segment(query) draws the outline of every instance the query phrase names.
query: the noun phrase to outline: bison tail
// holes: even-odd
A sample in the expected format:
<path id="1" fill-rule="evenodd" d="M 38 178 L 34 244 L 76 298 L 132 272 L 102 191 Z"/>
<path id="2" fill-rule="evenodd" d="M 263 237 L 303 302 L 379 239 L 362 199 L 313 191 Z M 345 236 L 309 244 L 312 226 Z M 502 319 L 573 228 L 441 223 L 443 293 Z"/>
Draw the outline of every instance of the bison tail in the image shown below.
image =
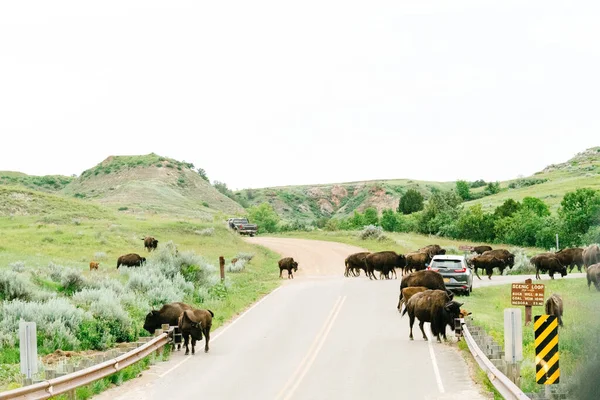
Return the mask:
<path id="1" fill-rule="evenodd" d="M 210 310 L 206 310 L 211 314 L 211 317 L 214 317 L 214 313 Z"/>
<path id="2" fill-rule="evenodd" d="M 405 305 L 403 312 L 401 313 L 401 317 L 402 317 L 407 313 L 408 309 L 408 305 L 409 304 Z"/>

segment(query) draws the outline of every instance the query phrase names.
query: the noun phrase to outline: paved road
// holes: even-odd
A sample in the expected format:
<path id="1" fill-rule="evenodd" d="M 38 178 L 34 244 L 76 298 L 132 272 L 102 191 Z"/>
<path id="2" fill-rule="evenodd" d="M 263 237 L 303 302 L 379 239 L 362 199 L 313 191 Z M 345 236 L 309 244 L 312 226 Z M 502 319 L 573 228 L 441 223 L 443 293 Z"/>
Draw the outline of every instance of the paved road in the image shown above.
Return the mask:
<path id="1" fill-rule="evenodd" d="M 285 256 L 294 256 L 300 265 L 294 280 L 285 280 L 281 286 L 231 323 L 215 331 L 212 336 L 210 353 L 185 357 L 182 352 L 173 354 L 170 361 L 153 367 L 140 378 L 94 397 L 101 400 L 138 399 L 274 399 L 279 400 L 298 399 L 486 399 L 470 378 L 467 366 L 454 343 L 442 344 L 418 340 L 408 341 L 408 318 L 400 318 L 396 309 L 399 280 L 371 281 L 365 278 L 343 278 L 343 258 L 362 249 L 342 244 L 294 239 L 260 238 L 249 240 L 270 248 Z M 493 277 L 492 281 L 477 281 L 475 285 L 497 284 L 512 280 L 522 281 L 522 277 Z"/>

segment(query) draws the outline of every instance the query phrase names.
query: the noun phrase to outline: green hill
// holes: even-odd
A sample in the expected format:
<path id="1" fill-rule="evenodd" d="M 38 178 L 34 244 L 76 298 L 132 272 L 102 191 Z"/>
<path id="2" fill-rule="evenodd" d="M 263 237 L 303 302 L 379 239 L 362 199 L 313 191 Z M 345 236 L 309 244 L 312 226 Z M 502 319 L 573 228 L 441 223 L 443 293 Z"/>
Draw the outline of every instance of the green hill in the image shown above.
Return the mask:
<path id="1" fill-rule="evenodd" d="M 455 188 L 456 182 L 417 181 L 405 179 L 370 181 L 317 185 L 275 187 L 259 189 L 247 189 L 236 192 L 236 197 L 247 200 L 250 206 L 266 202 L 272 205 L 283 220 L 292 221 L 311 222 L 321 218 L 339 218 L 349 216 L 356 210 L 361 212 L 368 207 L 375 207 L 380 212 L 386 208 L 396 209 L 401 195 L 409 189 L 416 189 L 427 199 L 434 190 L 450 190 Z M 541 197 L 554 211 L 558 207 L 565 193 L 583 187 L 600 189 L 600 147 L 594 147 L 578 154 L 567 162 L 560 164 L 554 164 L 528 178 L 521 178 L 500 182 L 501 192 L 464 203 L 466 206 L 481 204 L 485 210 L 491 210 L 509 198 L 520 200 L 528 196 Z M 476 196 L 482 196 L 485 186 L 470 190 Z"/>
<path id="2" fill-rule="evenodd" d="M 111 156 L 96 166 L 83 172 L 80 177 L 74 180 L 63 189 L 62 193 L 69 196 L 88 199 L 110 207 L 129 212 L 137 212 L 141 211 L 201 218 L 211 217 L 216 212 L 235 214 L 245 213 L 243 208 L 237 203 L 219 192 L 193 169 L 193 164 L 178 161 L 151 153 L 144 156 Z"/>
<path id="3" fill-rule="evenodd" d="M 20 172 L 8 171 L 0 171 L 0 185 L 16 186 L 20 186 L 35 190 L 47 192 L 56 192 L 61 190 L 75 178 L 60 175 L 32 176 Z"/>

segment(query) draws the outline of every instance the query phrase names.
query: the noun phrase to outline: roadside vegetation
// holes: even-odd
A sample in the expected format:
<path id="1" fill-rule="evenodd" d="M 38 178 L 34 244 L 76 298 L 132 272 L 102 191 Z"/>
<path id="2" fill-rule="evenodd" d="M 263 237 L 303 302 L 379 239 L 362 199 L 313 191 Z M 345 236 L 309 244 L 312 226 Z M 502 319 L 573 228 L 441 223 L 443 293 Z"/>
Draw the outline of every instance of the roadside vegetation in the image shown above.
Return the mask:
<path id="1" fill-rule="evenodd" d="M 544 281 L 546 299 L 555 292 L 562 297 L 564 304 L 564 328 L 559 328 L 560 370 L 561 368 L 560 386 L 566 388 L 571 391 L 569 398 L 593 398 L 574 395 L 580 391 L 587 390 L 587 383 L 582 379 L 585 375 L 586 369 L 597 363 L 596 349 L 599 343 L 597 332 L 600 315 L 600 295 L 593 287 L 588 291 L 585 279 L 557 279 Z M 483 327 L 502 347 L 504 343 L 504 308 L 519 307 L 510 305 L 511 284 L 492 287 L 482 288 L 474 291 L 465 306 L 472 312 L 473 323 Z M 542 389 L 541 385 L 535 384 L 535 365 L 534 360 L 535 354 L 533 324 L 523 327 L 523 361 L 521 371 L 522 380 L 521 387 L 524 392 L 536 392 Z M 533 307 L 533 316 L 544 314 L 544 307 Z M 522 312 L 522 322 L 524 325 L 524 310 L 521 306 Z"/>

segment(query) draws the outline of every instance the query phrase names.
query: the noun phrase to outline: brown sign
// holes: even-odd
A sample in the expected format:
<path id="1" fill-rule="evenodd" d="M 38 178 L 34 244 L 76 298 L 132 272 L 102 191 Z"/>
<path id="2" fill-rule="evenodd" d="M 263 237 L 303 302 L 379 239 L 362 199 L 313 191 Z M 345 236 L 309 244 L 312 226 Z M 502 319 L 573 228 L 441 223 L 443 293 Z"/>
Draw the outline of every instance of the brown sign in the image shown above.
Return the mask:
<path id="1" fill-rule="evenodd" d="M 459 250 L 464 251 L 473 251 L 473 246 L 465 245 L 460 245 L 459 248 Z"/>
<path id="2" fill-rule="evenodd" d="M 544 292 L 545 288 L 544 284 L 522 283 L 512 283 L 511 300 L 511 305 L 536 306 L 544 306 Z"/>

